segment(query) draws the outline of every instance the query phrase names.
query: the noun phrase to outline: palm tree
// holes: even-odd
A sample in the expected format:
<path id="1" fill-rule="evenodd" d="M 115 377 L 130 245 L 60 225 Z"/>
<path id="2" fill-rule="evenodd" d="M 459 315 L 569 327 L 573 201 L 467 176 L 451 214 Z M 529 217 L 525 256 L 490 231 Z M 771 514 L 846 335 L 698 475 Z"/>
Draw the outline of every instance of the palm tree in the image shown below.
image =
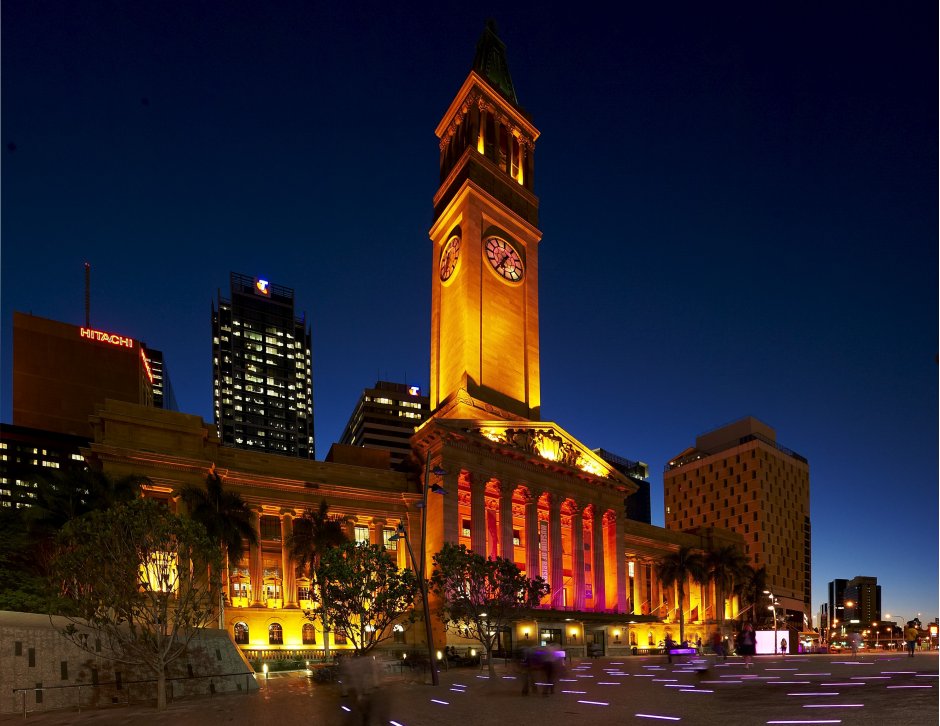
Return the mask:
<path id="1" fill-rule="evenodd" d="M 719 631 L 723 631 L 724 615 L 724 602 L 727 595 L 733 592 L 736 584 L 742 580 L 748 566 L 748 561 L 739 548 L 732 545 L 727 545 L 710 551 L 706 554 L 705 559 L 709 579 L 714 583 L 716 594 L 716 615 Z"/>
<path id="2" fill-rule="evenodd" d="M 764 592 L 768 589 L 766 567 L 762 566 L 756 569 L 751 566 L 746 566 L 742 574 L 741 581 L 736 584 L 735 588 L 742 602 L 742 609 L 738 615 L 743 616 L 749 608 L 754 611 L 749 619 L 757 625 L 763 618 L 764 612 L 760 605 L 765 601 Z"/>
<path id="3" fill-rule="evenodd" d="M 296 566 L 298 575 L 309 575 L 312 584 L 322 598 L 320 570 L 322 554 L 348 541 L 344 528 L 349 518 L 329 514 L 329 506 L 326 501 L 322 500 L 318 509 L 309 509 L 294 522 L 293 532 L 288 542 L 289 553 Z M 329 653 L 329 624 L 325 619 L 322 623 L 324 638 L 324 652 L 327 657 Z"/>
<path id="4" fill-rule="evenodd" d="M 188 510 L 190 518 L 203 526 L 212 540 L 219 543 L 224 568 L 227 557 L 228 562 L 239 562 L 244 554 L 246 541 L 249 545 L 258 545 L 257 533 L 251 522 L 251 510 L 239 494 L 223 490 L 222 479 L 212 466 L 207 476 L 205 487 L 187 486 L 180 491 L 181 498 Z M 219 585 L 219 617 L 220 629 L 224 629 L 224 593 L 221 589 L 221 575 L 218 579 Z"/>
<path id="5" fill-rule="evenodd" d="M 669 554 L 662 558 L 656 565 L 657 577 L 665 584 L 676 587 L 679 604 L 680 643 L 684 641 L 684 613 L 683 606 L 686 582 L 690 579 L 699 584 L 707 580 L 707 571 L 703 555 L 686 546 L 681 546 L 678 551 Z"/>

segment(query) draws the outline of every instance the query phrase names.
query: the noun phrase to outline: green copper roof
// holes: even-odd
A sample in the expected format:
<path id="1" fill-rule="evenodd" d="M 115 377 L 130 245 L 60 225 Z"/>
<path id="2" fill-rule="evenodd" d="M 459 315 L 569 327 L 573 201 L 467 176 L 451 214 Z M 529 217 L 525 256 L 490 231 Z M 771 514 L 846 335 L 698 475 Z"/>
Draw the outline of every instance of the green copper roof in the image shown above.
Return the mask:
<path id="1" fill-rule="evenodd" d="M 487 21 L 485 28 L 478 42 L 472 69 L 487 80 L 491 86 L 499 92 L 514 105 L 518 105 L 517 99 L 508 67 L 506 58 L 505 45 L 498 37 L 495 23 L 492 19 Z"/>

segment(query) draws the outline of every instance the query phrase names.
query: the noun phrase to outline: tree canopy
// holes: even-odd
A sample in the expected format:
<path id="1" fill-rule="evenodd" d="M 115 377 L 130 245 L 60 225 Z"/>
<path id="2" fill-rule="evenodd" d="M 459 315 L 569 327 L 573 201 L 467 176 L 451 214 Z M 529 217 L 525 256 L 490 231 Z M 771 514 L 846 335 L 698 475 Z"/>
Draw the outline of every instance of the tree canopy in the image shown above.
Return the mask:
<path id="1" fill-rule="evenodd" d="M 362 543 L 346 543 L 322 553 L 319 570 L 321 599 L 308 615 L 310 619 L 319 618 L 325 629 L 332 627 L 344 633 L 358 655 L 364 653 L 392 637 L 394 625 L 407 614 L 413 615 L 413 603 L 419 591 L 417 576 L 409 569 L 400 570 L 390 554 L 381 546 Z"/>
<path id="2" fill-rule="evenodd" d="M 541 598 L 549 592 L 549 586 L 542 578 L 528 579 L 512 561 L 498 557 L 487 557 L 473 552 L 465 546 L 446 543 L 433 559 L 434 570 L 430 580 L 432 590 L 440 601 L 440 616 L 446 628 L 455 630 L 466 637 L 477 640 L 486 652 L 491 676 L 495 677 L 492 659 L 492 651 L 501 631 L 538 604 Z"/>
<path id="3" fill-rule="evenodd" d="M 187 508 L 190 517 L 202 525 L 211 539 L 219 544 L 230 562 L 237 564 L 244 554 L 246 541 L 249 545 L 258 545 L 257 534 L 251 522 L 251 511 L 238 493 L 224 490 L 222 479 L 213 468 L 207 476 L 205 487 L 187 486 L 180 491 L 180 495 Z"/>
<path id="4" fill-rule="evenodd" d="M 88 651 L 91 633 L 109 646 L 96 655 L 150 670 L 157 680 L 157 707 L 165 708 L 166 666 L 184 654 L 192 637 L 214 619 L 214 605 L 209 582 L 203 575 L 207 566 L 218 572 L 219 550 L 199 523 L 174 515 L 153 500 L 141 499 L 107 510 L 93 513 L 69 522 L 60 533 L 52 566 L 53 582 L 74 609 L 63 635 Z"/>

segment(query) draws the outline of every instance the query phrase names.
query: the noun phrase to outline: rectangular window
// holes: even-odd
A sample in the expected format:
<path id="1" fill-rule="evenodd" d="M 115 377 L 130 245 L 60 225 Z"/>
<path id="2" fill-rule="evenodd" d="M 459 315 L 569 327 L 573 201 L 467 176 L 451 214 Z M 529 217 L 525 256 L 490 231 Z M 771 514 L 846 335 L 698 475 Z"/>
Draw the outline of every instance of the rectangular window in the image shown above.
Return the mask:
<path id="1" fill-rule="evenodd" d="M 471 524 L 470 520 L 464 519 L 461 526 L 461 535 L 465 537 L 471 537 Z"/>
<path id="2" fill-rule="evenodd" d="M 515 529 L 514 529 L 512 534 L 513 546 L 520 546 L 521 544 L 520 531 Z"/>
<path id="3" fill-rule="evenodd" d="M 347 645 L 347 638 L 345 632 L 340 630 L 336 630 L 333 635 L 334 645 Z"/>
<path id="4" fill-rule="evenodd" d="M 383 543 L 386 549 L 392 551 L 397 551 L 397 540 L 390 539 L 395 535 L 395 529 L 385 528 L 383 531 Z"/>
<path id="5" fill-rule="evenodd" d="M 369 526 L 356 525 L 354 529 L 354 539 L 356 543 L 363 543 L 367 544 L 370 542 L 369 531 Z"/>

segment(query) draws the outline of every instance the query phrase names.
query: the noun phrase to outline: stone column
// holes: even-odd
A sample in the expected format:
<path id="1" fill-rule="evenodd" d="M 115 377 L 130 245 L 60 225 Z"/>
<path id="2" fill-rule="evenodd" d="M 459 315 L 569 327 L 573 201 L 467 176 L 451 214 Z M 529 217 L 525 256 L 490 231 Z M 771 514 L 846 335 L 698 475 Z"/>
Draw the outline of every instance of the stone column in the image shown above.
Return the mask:
<path id="1" fill-rule="evenodd" d="M 383 532 L 386 522 L 385 518 L 377 517 L 373 517 L 370 523 L 370 544 L 380 546 L 384 545 L 384 536 Z"/>
<path id="2" fill-rule="evenodd" d="M 296 568 L 293 560 L 290 555 L 289 545 L 293 529 L 294 514 L 292 510 L 286 509 L 281 511 L 281 536 L 282 558 L 282 569 L 283 575 L 282 586 L 283 606 L 289 608 L 297 608 Z"/>
<path id="3" fill-rule="evenodd" d="M 251 544 L 249 550 L 249 557 L 251 592 L 251 607 L 259 607 L 263 605 L 263 575 L 261 551 L 261 542 L 260 523 L 261 509 L 251 509 L 250 518 L 251 526 L 255 533 L 258 544 Z"/>
<path id="4" fill-rule="evenodd" d="M 485 493 L 486 481 L 478 475 L 472 475 L 470 493 L 471 491 L 471 548 L 474 553 L 486 556 L 486 522 Z"/>
<path id="5" fill-rule="evenodd" d="M 579 611 L 583 611 L 585 607 L 585 577 L 583 535 L 583 519 L 581 506 L 575 503 L 571 509 L 571 535 L 573 552 L 572 561 L 572 571 L 574 591 L 574 607 Z"/>
<path id="6" fill-rule="evenodd" d="M 500 488 L 499 511 L 500 533 L 500 556 L 514 562 L 513 527 L 513 515 L 512 508 L 513 486 L 505 482 L 501 482 Z"/>
<path id="7" fill-rule="evenodd" d="M 527 491 L 524 496 L 525 520 L 526 577 L 533 579 L 540 575 L 539 560 L 538 504 L 538 498 Z"/>
<path id="8" fill-rule="evenodd" d="M 612 599 L 612 605 L 617 608 L 618 612 L 623 613 L 627 612 L 627 597 L 626 593 L 627 579 L 624 545 L 624 522 L 622 516 L 617 516 L 615 512 L 609 512 L 610 526 L 610 539 L 609 537 L 611 564 L 615 567 L 612 579 L 616 587 L 616 597 Z"/>
<path id="9" fill-rule="evenodd" d="M 593 561 L 595 609 L 599 611 L 605 610 L 607 606 L 606 589 L 606 573 L 604 556 L 603 513 L 599 508 L 593 507 L 592 527 L 593 531 L 592 555 Z"/>
<path id="10" fill-rule="evenodd" d="M 564 603 L 563 551 L 561 529 L 561 498 L 553 493 L 550 498 L 549 515 L 549 538 L 551 595 L 553 607 L 562 608 Z"/>

